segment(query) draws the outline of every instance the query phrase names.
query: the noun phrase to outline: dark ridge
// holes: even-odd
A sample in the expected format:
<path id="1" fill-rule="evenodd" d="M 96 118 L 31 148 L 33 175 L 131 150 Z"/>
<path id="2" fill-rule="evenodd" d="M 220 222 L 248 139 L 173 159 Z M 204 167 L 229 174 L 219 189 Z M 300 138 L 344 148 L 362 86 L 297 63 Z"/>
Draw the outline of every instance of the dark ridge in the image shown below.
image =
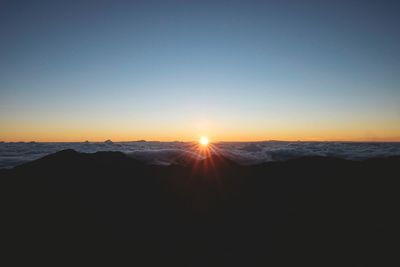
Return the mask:
<path id="1" fill-rule="evenodd" d="M 78 152 L 72 149 L 66 149 L 43 157 L 37 160 L 31 162 L 25 163 L 15 167 L 16 169 L 27 168 L 40 167 L 44 164 L 47 168 L 51 167 L 54 168 L 63 166 L 67 167 L 70 166 L 75 167 L 79 166 L 84 167 L 89 167 L 85 164 L 104 165 L 110 166 L 115 165 L 125 165 L 129 166 L 131 165 L 144 166 L 145 163 L 132 158 L 121 152 L 103 151 L 92 153 L 84 153 Z"/>
<path id="2" fill-rule="evenodd" d="M 207 169 L 212 168 L 217 169 L 221 169 L 236 168 L 240 166 L 235 162 L 219 154 L 212 154 L 203 159 L 194 159 L 186 164 L 188 165 L 188 166 L 193 168 L 196 167 L 200 169 Z"/>
<path id="3" fill-rule="evenodd" d="M 398 205 L 398 173 L 400 157 L 353 161 L 322 157 L 310 157 L 250 166 L 241 166 L 218 154 L 186 165 L 151 166 L 133 159 L 120 152 L 79 153 L 73 150 L 64 150 L 9 170 L 0 170 L 0 189 L 2 218 L 1 237 L 4 259 L 8 257 L 17 265 L 24 259 L 43 265 L 74 264 L 80 262 L 92 265 L 96 264 L 152 266 L 280 266 L 306 265 L 311 266 L 366 266 L 387 265 L 397 260 L 397 251 L 394 246 Z"/>

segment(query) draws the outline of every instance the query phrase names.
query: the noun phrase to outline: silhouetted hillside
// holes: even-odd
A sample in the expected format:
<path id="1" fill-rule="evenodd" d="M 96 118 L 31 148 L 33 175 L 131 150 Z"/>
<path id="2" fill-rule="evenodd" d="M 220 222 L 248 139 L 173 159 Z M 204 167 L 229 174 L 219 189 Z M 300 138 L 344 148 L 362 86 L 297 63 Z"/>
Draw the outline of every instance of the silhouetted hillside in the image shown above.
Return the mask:
<path id="1" fill-rule="evenodd" d="M 0 170 L 2 222 L 1 241 L 4 248 L 3 253 L 16 264 L 22 261 L 39 262 L 43 265 L 78 264 L 92 265 L 102 263 L 117 265 L 124 262 L 139 266 L 268 266 L 306 265 L 321 266 L 366 266 L 383 265 L 394 260 L 399 248 L 391 241 L 396 241 L 394 233 L 398 226 L 395 221 L 398 211 L 398 171 L 400 164 L 400 157 L 359 161 L 348 161 L 340 159 L 316 157 L 248 166 L 241 166 L 221 156 L 213 156 L 204 160 L 194 160 L 184 165 L 152 166 L 133 159 L 120 152 L 99 152 L 92 154 L 79 153 L 73 150 L 65 150 L 9 170 Z"/>

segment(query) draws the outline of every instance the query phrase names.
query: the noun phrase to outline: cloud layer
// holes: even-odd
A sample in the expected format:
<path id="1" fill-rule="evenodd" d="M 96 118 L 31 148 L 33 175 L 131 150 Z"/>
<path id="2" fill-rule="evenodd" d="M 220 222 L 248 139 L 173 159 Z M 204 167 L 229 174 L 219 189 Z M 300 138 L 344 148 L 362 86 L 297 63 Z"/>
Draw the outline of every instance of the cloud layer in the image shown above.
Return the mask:
<path id="1" fill-rule="evenodd" d="M 240 164 L 254 164 L 271 161 L 279 161 L 306 156 L 325 156 L 356 160 L 360 160 L 370 158 L 400 155 L 400 143 L 365 143 L 343 142 L 290 142 L 271 141 L 267 142 L 222 142 L 213 145 L 215 153 L 219 153 L 235 161 Z M 80 143 L 37 143 L 33 142 L 27 143 L 21 142 L 19 143 L 0 143 L 0 168 L 9 168 L 44 156 L 65 149 L 73 149 L 77 151 L 91 153 L 99 151 L 120 151 L 127 154 L 132 157 L 152 164 L 167 165 L 173 163 L 181 163 L 190 159 L 202 157 L 202 156 L 192 143 L 180 142 L 127 142 L 115 143 L 111 142 L 97 143 L 86 142 Z"/>

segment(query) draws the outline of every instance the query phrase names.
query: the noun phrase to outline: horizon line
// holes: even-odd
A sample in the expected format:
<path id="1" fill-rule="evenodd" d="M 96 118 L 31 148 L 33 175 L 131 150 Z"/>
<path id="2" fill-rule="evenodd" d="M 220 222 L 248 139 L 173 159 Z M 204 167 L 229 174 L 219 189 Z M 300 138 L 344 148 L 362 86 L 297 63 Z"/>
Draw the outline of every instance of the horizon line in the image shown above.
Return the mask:
<path id="1" fill-rule="evenodd" d="M 392 138 L 382 139 L 376 138 L 378 139 L 355 139 L 351 140 L 347 139 L 329 139 L 325 140 L 321 139 L 307 140 L 296 139 L 298 140 L 280 139 L 256 140 L 222 140 L 210 141 L 210 143 L 249 143 L 272 142 L 337 142 L 358 143 L 362 142 L 381 143 L 400 143 L 400 138 Z M 198 142 L 198 140 L 148 140 L 144 139 L 130 140 L 116 140 L 108 139 L 106 140 L 69 140 L 51 140 L 47 141 L 43 140 L 39 141 L 35 140 L 16 140 L 12 141 L 0 140 L 0 143 L 87 143 L 104 143 L 108 142 L 117 143 L 146 142 L 175 143 L 173 142 L 189 143 Z"/>

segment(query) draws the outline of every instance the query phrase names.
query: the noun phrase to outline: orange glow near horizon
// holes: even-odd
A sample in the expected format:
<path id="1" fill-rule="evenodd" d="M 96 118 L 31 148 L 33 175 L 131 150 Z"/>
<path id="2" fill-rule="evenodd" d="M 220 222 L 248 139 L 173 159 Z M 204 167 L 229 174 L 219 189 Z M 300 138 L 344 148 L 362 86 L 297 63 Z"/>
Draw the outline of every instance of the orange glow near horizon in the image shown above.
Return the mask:
<path id="1" fill-rule="evenodd" d="M 199 142 L 203 147 L 207 147 L 209 143 L 209 141 L 207 137 L 206 136 L 202 136 L 199 140 Z"/>
<path id="2" fill-rule="evenodd" d="M 109 139 L 115 142 L 126 142 L 140 140 L 152 141 L 169 142 L 177 141 L 186 142 L 193 142 L 195 139 L 185 136 L 180 138 L 176 138 L 169 136 L 155 136 L 151 135 L 146 137 L 142 135 L 138 136 L 134 135 L 85 135 L 75 134 L 66 136 L 60 135 L 28 135 L 20 134 L 22 135 L 6 136 L 0 136 L 0 141 L 7 142 L 29 142 L 33 141 L 38 142 L 82 142 L 86 141 L 95 142 L 102 142 Z M 253 142 L 273 140 L 286 141 L 339 141 L 362 142 L 400 142 L 400 136 L 379 136 L 375 135 L 362 137 L 362 135 L 315 135 L 311 136 L 299 135 L 250 135 L 246 136 L 240 135 L 223 135 L 214 137 L 215 142 L 219 142 L 223 141 L 230 142 Z M 202 145 L 204 144 L 199 140 L 197 142 Z"/>
<path id="3" fill-rule="evenodd" d="M 115 142 L 133 141 L 137 140 L 156 141 L 177 141 L 202 143 L 201 139 L 196 140 L 196 136 L 200 138 L 204 137 L 215 142 L 225 141 L 230 142 L 245 142 L 274 140 L 287 141 L 349 141 L 396 142 L 400 142 L 400 128 L 394 124 L 386 125 L 377 125 L 375 128 L 370 125 L 346 125 L 339 127 L 310 127 L 306 125 L 282 126 L 270 124 L 269 127 L 257 125 L 257 127 L 252 124 L 247 127 L 241 127 L 216 121 L 212 124 L 204 125 L 191 125 L 190 123 L 172 124 L 167 128 L 167 123 L 161 125 L 144 127 L 116 123 L 109 126 L 81 125 L 40 125 L 41 127 L 32 124 L 16 125 L 10 125 L 10 127 L 2 127 L 0 131 L 0 141 L 9 142 L 29 141 L 44 142 L 83 142 L 87 140 L 93 142 L 102 142 L 109 139 Z M 207 137 L 203 134 L 207 132 Z"/>

